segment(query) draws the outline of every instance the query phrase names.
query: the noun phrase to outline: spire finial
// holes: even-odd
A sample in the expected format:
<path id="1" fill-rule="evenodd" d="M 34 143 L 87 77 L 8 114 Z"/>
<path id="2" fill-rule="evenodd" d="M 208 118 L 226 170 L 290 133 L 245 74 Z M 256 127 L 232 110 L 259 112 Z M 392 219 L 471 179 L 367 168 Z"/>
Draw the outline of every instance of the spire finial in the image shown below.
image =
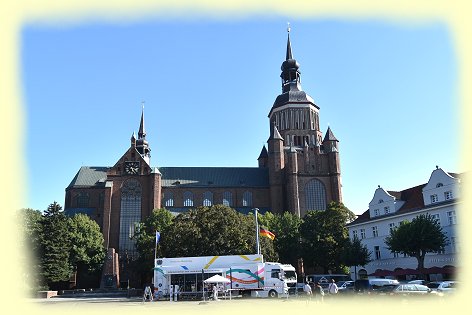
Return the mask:
<path id="1" fill-rule="evenodd" d="M 289 34 L 291 30 L 290 26 L 290 22 L 287 22 L 287 31 Z"/>
<path id="2" fill-rule="evenodd" d="M 290 33 L 291 27 L 290 29 L 290 24 L 288 21 L 287 32 L 287 37 L 288 35 L 287 42 L 287 47 L 286 56 L 286 60 L 293 59 L 292 54 L 292 52 L 290 40 Z"/>

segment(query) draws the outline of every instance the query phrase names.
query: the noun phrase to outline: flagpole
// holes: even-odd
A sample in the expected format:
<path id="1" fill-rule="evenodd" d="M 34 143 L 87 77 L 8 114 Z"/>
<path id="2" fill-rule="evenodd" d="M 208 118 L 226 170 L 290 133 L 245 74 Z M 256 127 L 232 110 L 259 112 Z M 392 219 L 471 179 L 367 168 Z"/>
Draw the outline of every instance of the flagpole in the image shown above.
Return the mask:
<path id="1" fill-rule="evenodd" d="M 258 217 L 258 208 L 254 208 L 255 215 L 256 231 L 256 249 L 257 255 L 260 255 L 260 251 L 259 234 Z"/>

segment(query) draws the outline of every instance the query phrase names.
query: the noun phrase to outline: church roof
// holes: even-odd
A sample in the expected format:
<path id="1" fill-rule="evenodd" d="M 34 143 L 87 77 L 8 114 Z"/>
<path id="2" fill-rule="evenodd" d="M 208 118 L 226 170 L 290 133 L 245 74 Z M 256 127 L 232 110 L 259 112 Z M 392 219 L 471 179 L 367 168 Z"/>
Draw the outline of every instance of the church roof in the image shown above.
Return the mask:
<path id="1" fill-rule="evenodd" d="M 268 172 L 268 168 L 234 167 L 161 167 L 157 170 L 162 173 L 162 187 L 177 187 L 181 186 L 190 187 L 246 187 L 269 188 Z M 82 166 L 67 188 L 94 187 L 104 187 L 109 167 L 94 167 Z"/>
<path id="2" fill-rule="evenodd" d="M 265 188 L 269 187 L 268 168 L 232 167 L 162 167 L 158 169 L 162 174 L 162 187 L 169 187 L 206 187 L 256 187 Z"/>
<path id="3" fill-rule="evenodd" d="M 67 188 L 76 187 L 76 188 L 81 187 L 103 187 L 106 180 L 108 167 L 94 167 L 82 166 L 79 170 Z"/>

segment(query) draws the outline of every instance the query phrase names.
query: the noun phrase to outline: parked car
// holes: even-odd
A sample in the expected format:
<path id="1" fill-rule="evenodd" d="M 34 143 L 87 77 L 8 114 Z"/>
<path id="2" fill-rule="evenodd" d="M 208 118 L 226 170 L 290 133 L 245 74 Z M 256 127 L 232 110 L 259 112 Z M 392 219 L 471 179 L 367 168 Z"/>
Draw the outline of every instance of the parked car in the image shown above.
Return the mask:
<path id="1" fill-rule="evenodd" d="M 430 282 L 427 286 L 434 291 L 440 292 L 443 293 L 450 293 L 456 290 L 458 282 L 456 281 L 442 281 L 438 282 Z"/>
<path id="2" fill-rule="evenodd" d="M 410 284 L 415 284 L 428 285 L 430 282 L 426 280 L 414 280 L 407 282 Z"/>
<path id="3" fill-rule="evenodd" d="M 338 293 L 351 293 L 355 292 L 355 281 L 345 281 L 338 283 Z"/>
<path id="4" fill-rule="evenodd" d="M 389 293 L 391 295 L 424 295 L 432 293 L 437 293 L 426 286 L 421 284 L 407 283 L 403 283 L 394 287 Z"/>

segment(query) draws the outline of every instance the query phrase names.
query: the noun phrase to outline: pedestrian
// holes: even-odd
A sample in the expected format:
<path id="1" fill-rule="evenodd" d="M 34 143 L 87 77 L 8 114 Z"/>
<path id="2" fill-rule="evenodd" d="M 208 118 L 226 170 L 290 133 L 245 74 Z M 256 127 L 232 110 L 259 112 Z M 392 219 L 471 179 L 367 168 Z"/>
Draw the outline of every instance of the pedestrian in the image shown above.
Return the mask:
<path id="1" fill-rule="evenodd" d="M 319 282 L 317 282 L 314 288 L 313 292 L 317 302 L 323 302 L 325 293 L 322 287 Z"/>
<path id="2" fill-rule="evenodd" d="M 329 284 L 328 289 L 329 294 L 333 296 L 337 294 L 338 292 L 338 288 L 337 284 L 336 284 L 334 279 L 331 279 L 331 283 Z"/>
<path id="3" fill-rule="evenodd" d="M 311 301 L 312 295 L 312 289 L 309 283 L 307 282 L 305 282 L 303 289 L 303 290 L 307 296 L 307 304 L 310 299 Z"/>

